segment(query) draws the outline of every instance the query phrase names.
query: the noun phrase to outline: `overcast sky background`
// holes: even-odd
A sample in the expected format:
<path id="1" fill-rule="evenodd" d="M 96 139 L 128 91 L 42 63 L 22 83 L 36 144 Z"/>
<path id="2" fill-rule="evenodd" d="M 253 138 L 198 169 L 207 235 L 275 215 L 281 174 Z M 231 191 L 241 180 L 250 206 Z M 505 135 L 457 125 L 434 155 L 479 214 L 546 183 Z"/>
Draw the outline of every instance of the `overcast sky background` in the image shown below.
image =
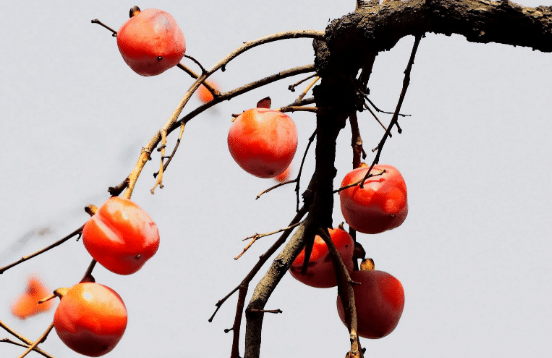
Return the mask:
<path id="1" fill-rule="evenodd" d="M 392 136 L 385 148 L 380 162 L 397 166 L 407 182 L 410 213 L 402 227 L 380 235 L 359 235 L 359 240 L 376 263 L 376 267 L 397 277 L 405 287 L 405 310 L 396 331 L 382 340 L 362 340 L 369 357 L 549 357 L 552 331 L 552 259 L 550 135 L 551 55 L 497 44 L 471 44 L 462 37 L 428 34 L 420 45 L 403 111 L 413 115 L 400 121 L 404 134 Z M 117 30 L 127 19 L 128 9 L 136 4 L 103 0 L 86 3 L 64 1 L 3 3 L 0 13 L 0 141 L 5 149 L 0 159 L 0 267 L 42 248 L 81 226 L 88 218 L 82 208 L 91 202 L 99 206 L 108 198 L 107 187 L 120 183 L 134 166 L 141 148 L 166 120 L 193 81 L 176 68 L 156 77 L 139 77 L 126 66 L 109 31 L 89 22 L 96 17 Z M 217 302 L 240 282 L 275 237 L 262 238 L 239 262 L 232 259 L 244 248 L 243 237 L 285 227 L 295 213 L 293 186 L 284 187 L 256 201 L 254 196 L 275 182 L 253 177 L 241 170 L 228 153 L 226 138 L 232 114 L 255 106 L 256 102 L 269 94 L 275 108 L 292 102 L 298 94 L 287 90 L 300 76 L 279 82 L 224 103 L 192 120 L 184 133 L 183 142 L 164 179 L 165 188 L 150 195 L 159 156 L 146 166 L 132 198 L 157 221 L 162 239 L 158 253 L 134 276 L 117 276 L 99 266 L 93 271 L 97 281 L 119 292 L 130 314 L 126 335 L 108 357 L 227 357 L 230 352 L 232 336 L 222 331 L 232 326 L 237 295 L 227 301 L 212 323 L 207 322 Z M 306 29 L 323 30 L 330 20 L 354 10 L 354 0 L 217 1 L 169 0 L 140 2 L 141 9 L 155 7 L 171 13 L 183 29 L 188 53 L 209 67 L 246 41 L 285 30 Z M 307 288 L 287 274 L 266 306 L 284 313 L 265 316 L 261 356 L 269 358 L 311 356 L 342 357 L 349 347 L 348 334 L 335 309 L 336 290 Z M 10 314 L 10 304 L 24 290 L 27 277 L 37 273 L 51 289 L 73 285 L 79 281 L 91 260 L 82 243 L 74 240 L 0 275 L 0 320 L 30 339 L 36 339 L 52 320 L 53 311 L 21 322 Z M 225 91 L 284 69 L 313 63 L 312 40 L 298 39 L 270 44 L 245 53 L 213 77 Z M 395 108 L 414 38 L 408 36 L 391 51 L 378 55 L 370 83 L 371 99 L 384 110 Z M 350 129 L 346 127 L 339 136 L 336 187 L 351 167 Z M 384 132 L 366 112 L 358 117 L 367 151 L 375 146 Z M 294 113 L 300 137 L 296 169 L 316 120 L 310 113 Z M 53 333 L 41 347 L 57 357 L 77 357 Z M 23 350 L 9 344 L 1 344 L 1 357 L 17 357 Z M 313 170 L 313 151 L 307 160 L 303 189 Z M 337 205 L 334 217 L 335 226 L 343 220 Z M 183 112 L 200 104 L 194 97 Z M 523 5 L 536 6 L 541 2 L 525 0 Z"/>

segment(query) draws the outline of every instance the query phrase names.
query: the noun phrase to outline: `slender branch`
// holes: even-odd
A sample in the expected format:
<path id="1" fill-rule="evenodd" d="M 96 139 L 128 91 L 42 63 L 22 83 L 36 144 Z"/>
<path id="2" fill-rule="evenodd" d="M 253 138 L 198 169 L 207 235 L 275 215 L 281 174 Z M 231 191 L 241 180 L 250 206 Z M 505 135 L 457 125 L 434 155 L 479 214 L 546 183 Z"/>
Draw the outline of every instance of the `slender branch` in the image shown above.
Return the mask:
<path id="1" fill-rule="evenodd" d="M 2 274 L 9 269 L 20 264 L 20 263 L 24 262 L 45 252 L 53 248 L 58 246 L 67 241 L 76 235 L 80 235 L 83 229 L 84 225 L 79 228 L 63 238 L 44 248 L 32 254 L 23 257 L 17 261 L 5 266 L 0 269 L 0 274 Z"/>
<path id="2" fill-rule="evenodd" d="M 54 327 L 54 323 L 52 322 L 47 329 L 36 341 L 32 343 L 24 353 L 17 358 L 24 358 L 29 353 L 33 350 L 41 343 L 45 340 L 50 332 L 53 328 Z"/>
<path id="3" fill-rule="evenodd" d="M 314 79 L 304 90 L 298 97 L 296 100 L 296 102 L 300 101 L 305 97 L 308 92 L 316 83 L 320 78 L 319 76 L 316 76 Z"/>
<path id="4" fill-rule="evenodd" d="M 363 148 L 363 144 L 358 125 L 358 122 L 356 112 L 355 112 L 350 115 L 349 120 L 351 128 L 352 136 L 351 140 L 351 144 L 353 151 L 353 170 L 359 167 L 361 163 L 361 157 L 362 155 L 366 156 Z"/>
<path id="5" fill-rule="evenodd" d="M 201 113 L 219 103 L 228 100 L 255 89 L 282 79 L 304 73 L 312 72 L 316 69 L 313 64 L 293 68 L 279 72 L 273 75 L 269 76 L 257 81 L 252 82 L 230 91 L 220 94 L 220 96 L 216 97 L 211 101 L 200 106 L 181 118 L 170 128 L 169 133 L 182 123 L 186 123 Z M 303 100 L 301 104 L 310 104 L 311 99 Z M 293 105 L 299 105 L 298 103 Z"/>
<path id="6" fill-rule="evenodd" d="M 19 334 L 13 330 L 3 322 L 0 319 L 0 326 L 4 329 L 9 333 L 18 339 L 26 344 L 26 346 L 23 346 L 27 348 L 28 346 L 33 344 L 33 342 L 27 338 Z M 42 355 L 49 358 L 55 358 L 38 347 L 36 347 L 33 349 Z"/>
<path id="7" fill-rule="evenodd" d="M 302 175 L 307 154 L 315 138 L 317 133 L 317 129 L 315 129 L 315 130 L 309 138 L 307 146 L 303 155 L 298 174 L 297 174 L 295 191 L 296 193 L 296 210 L 299 211 L 300 195 L 300 180 Z"/>
<path id="8" fill-rule="evenodd" d="M 389 126 L 386 131 L 377 147 L 377 153 L 370 167 L 360 185 L 362 189 L 364 185 L 364 180 L 366 180 L 370 174 L 371 171 L 376 164 L 379 163 L 380 156 L 384 145 L 393 127 L 398 121 L 398 113 L 399 113 L 407 91 L 410 81 L 410 75 L 412 67 L 414 63 L 415 56 L 421 39 L 422 35 L 416 35 L 410 58 L 407 66 L 404 72 L 405 75 L 403 81 L 403 85 L 396 108 Z"/>
<path id="9" fill-rule="evenodd" d="M 172 152 L 168 157 L 166 157 L 167 160 L 164 165 L 163 170 L 164 171 L 166 170 L 169 164 L 172 160 L 180 144 L 184 131 L 185 127 L 185 123 L 180 124 L 180 133 Z M 161 171 L 162 170 L 158 171 L 160 172 L 154 173 L 154 177 L 157 177 Z"/>
<path id="10" fill-rule="evenodd" d="M 295 83 L 289 86 L 288 89 L 292 92 L 294 92 L 296 87 L 302 83 L 318 75 L 314 74 L 302 79 Z"/>
<path id="11" fill-rule="evenodd" d="M 99 24 L 101 26 L 112 32 L 112 36 L 115 37 L 116 37 L 117 33 L 117 31 L 116 31 L 110 27 L 106 25 L 99 20 L 98 19 L 95 19 L 91 20 L 91 23 Z"/>
<path id="12" fill-rule="evenodd" d="M 351 348 L 348 357 L 353 358 L 361 358 L 363 357 L 357 332 L 358 325 L 357 316 L 353 286 L 354 283 L 349 274 L 347 268 L 335 246 L 327 230 L 328 229 L 320 229 L 318 233 L 328 247 L 333 264 L 336 277 L 338 284 L 338 292 L 344 307 L 350 335 Z"/>
<path id="13" fill-rule="evenodd" d="M 312 112 L 316 113 L 318 110 L 319 109 L 315 107 L 311 107 L 293 106 L 288 106 L 284 107 L 281 107 L 275 110 L 277 110 L 281 112 L 286 112 L 305 111 Z"/>
<path id="14" fill-rule="evenodd" d="M 258 239 L 285 231 L 292 229 L 301 223 L 295 223 L 285 228 L 274 231 L 268 233 L 260 234 L 256 234 L 248 237 L 243 240 L 244 241 L 252 239 L 239 255 L 233 259 L 238 260 Z"/>
<path id="15" fill-rule="evenodd" d="M 257 200 L 263 195 L 275 189 L 288 184 L 297 182 L 297 179 L 292 179 L 294 180 L 290 180 L 279 183 L 264 190 L 257 195 L 255 199 Z"/>
<path id="16" fill-rule="evenodd" d="M 372 115 L 385 131 L 387 131 L 387 126 L 384 125 L 377 116 L 370 108 L 370 107 L 365 104 L 364 103 L 364 108 L 368 110 Z M 392 137 L 392 135 L 390 132 L 389 136 Z"/>
<path id="17" fill-rule="evenodd" d="M 283 245 L 293 230 L 289 229 L 284 231 L 280 237 L 264 254 L 260 256 L 258 262 L 251 270 L 238 286 L 216 304 L 217 308 L 209 320 L 211 323 L 220 308 L 228 298 L 232 296 L 235 292 L 239 290 L 239 295 L 236 310 L 235 320 L 232 329 L 234 335 L 232 349 L 231 358 L 239 358 L 239 342 L 241 323 L 248 287 L 251 281 L 266 262 L 276 251 L 279 247 Z M 290 223 L 291 226 L 299 222 L 308 212 L 308 207 L 306 206 L 300 209 Z"/>

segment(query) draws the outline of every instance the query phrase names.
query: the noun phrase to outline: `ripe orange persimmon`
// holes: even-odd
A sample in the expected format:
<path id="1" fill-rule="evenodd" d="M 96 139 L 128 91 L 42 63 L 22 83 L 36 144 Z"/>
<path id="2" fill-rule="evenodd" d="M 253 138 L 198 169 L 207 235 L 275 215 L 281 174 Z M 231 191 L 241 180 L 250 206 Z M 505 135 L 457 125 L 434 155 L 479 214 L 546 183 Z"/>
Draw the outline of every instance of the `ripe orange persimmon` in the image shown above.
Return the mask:
<path id="1" fill-rule="evenodd" d="M 113 289 L 97 283 L 85 282 L 73 286 L 63 295 L 54 315 L 54 327 L 61 340 L 70 348 L 80 354 L 95 357 L 101 356 L 113 350 L 124 334 L 127 323 L 127 313 L 126 308 L 120 296 Z"/>
<path id="2" fill-rule="evenodd" d="M 396 327 L 402 314 L 404 306 L 404 291 L 401 282 L 393 276 L 385 272 L 376 270 L 372 271 L 353 271 L 350 278 L 355 282 L 361 283 L 353 285 L 358 326 L 357 333 L 362 337 L 375 339 L 384 337 L 391 333 Z M 344 308 L 339 295 L 337 301 L 337 307 L 339 316 L 343 323 L 346 324 Z"/>
<path id="3" fill-rule="evenodd" d="M 23 319 L 47 311 L 52 307 L 53 303 L 52 301 L 47 301 L 38 305 L 38 301 L 51 295 L 51 291 L 48 290 L 37 277 L 33 276 L 29 278 L 25 292 L 20 296 L 17 299 L 12 306 L 12 314 L 21 319 Z"/>
<path id="4" fill-rule="evenodd" d="M 117 34 L 117 44 L 122 57 L 129 67 L 137 73 L 143 76 L 155 76 L 178 64 L 184 55 L 186 49 L 185 40 L 182 32 L 175 20 L 171 15 L 161 10 L 153 9 L 147 9 L 143 11 L 135 11 L 136 15 L 132 16 L 120 29 Z"/>
<path id="5" fill-rule="evenodd" d="M 83 242 L 86 248 L 93 258 L 103 266 L 114 273 L 125 275 L 131 274 L 137 271 L 157 252 L 159 245 L 159 233 L 156 225 L 146 212 L 133 202 L 127 199 L 116 197 L 112 197 L 106 201 L 84 226 L 83 233 Z"/>
<path id="6" fill-rule="evenodd" d="M 305 250 L 303 250 L 294 261 L 290 268 L 290 274 L 295 278 L 306 285 L 318 288 L 324 288 L 335 287 L 337 283 L 336 275 L 334 271 L 334 266 L 327 245 L 318 234 L 315 238 L 306 273 L 301 273 L 302 267 L 305 257 Z M 339 228 L 329 230 L 330 235 L 335 246 L 350 273 L 353 268 L 353 263 L 352 258 L 354 250 L 354 242 L 351 236 L 346 232 Z"/>
<path id="7" fill-rule="evenodd" d="M 214 99 L 213 95 L 207 88 L 207 87 L 202 84 L 198 89 L 197 91 L 197 95 L 200 101 L 204 103 L 208 103 Z M 214 88 L 218 90 L 219 89 L 218 85 L 214 82 L 209 82 L 210 85 Z"/>
<path id="8" fill-rule="evenodd" d="M 340 192 L 341 210 L 346 222 L 357 231 L 370 234 L 380 233 L 400 226 L 406 218 L 408 210 L 406 185 L 402 176 L 397 169 L 389 165 L 375 165 L 371 172 L 374 176 L 365 180 L 363 189 L 358 185 L 351 187 Z M 344 178 L 341 185 L 343 187 L 362 180 L 369 168 L 365 167 L 360 167 L 348 173 Z"/>
<path id="9" fill-rule="evenodd" d="M 287 167 L 286 170 L 275 177 L 273 178 L 277 181 L 281 183 L 287 181 L 287 179 L 288 181 L 292 171 L 292 167 L 291 165 Z"/>
<path id="10" fill-rule="evenodd" d="M 292 119 L 284 113 L 266 108 L 254 108 L 246 111 L 236 118 L 231 127 L 228 136 L 228 144 L 231 155 L 241 168 L 253 175 L 263 178 L 272 178 L 285 171 L 290 164 L 295 154 L 297 148 L 298 138 L 296 127 Z"/>

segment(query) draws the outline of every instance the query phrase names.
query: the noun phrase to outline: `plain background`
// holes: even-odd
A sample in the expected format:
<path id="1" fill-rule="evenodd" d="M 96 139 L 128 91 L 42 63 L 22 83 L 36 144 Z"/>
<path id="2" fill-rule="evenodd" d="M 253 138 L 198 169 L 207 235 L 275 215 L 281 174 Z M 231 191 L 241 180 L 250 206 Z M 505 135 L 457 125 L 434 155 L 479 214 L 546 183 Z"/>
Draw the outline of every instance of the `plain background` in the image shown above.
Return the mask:
<path id="1" fill-rule="evenodd" d="M 400 121 L 404 132 L 388 140 L 380 162 L 395 165 L 404 175 L 409 191 L 409 216 L 401 228 L 380 235 L 358 235 L 378 269 L 391 273 L 402 281 L 406 294 L 405 310 L 396 331 L 382 340 L 362 340 L 369 357 L 549 357 L 552 331 L 552 259 L 550 138 L 551 55 L 503 45 L 468 43 L 463 37 L 428 34 L 420 45 L 403 111 L 413 115 Z M 126 21 L 132 3 L 104 1 L 86 3 L 62 1 L 0 4 L 0 141 L 4 147 L 0 159 L 0 267 L 41 248 L 81 226 L 88 217 L 81 208 L 90 203 L 100 205 L 108 196 L 107 187 L 121 182 L 131 170 L 143 146 L 170 115 L 193 81 L 184 73 L 174 68 L 159 76 L 147 78 L 136 75 L 125 65 L 109 32 L 89 20 L 97 18 L 117 29 Z M 159 156 L 146 166 L 132 198 L 156 220 L 162 239 L 158 253 L 137 274 L 119 277 L 98 266 L 94 272 L 97 281 L 115 289 L 123 297 L 130 315 L 125 337 L 108 357 L 228 357 L 233 336 L 222 331 L 232 325 L 237 295 L 226 302 L 212 323 L 207 322 L 217 302 L 240 282 L 275 237 L 263 238 L 239 261 L 233 259 L 244 247 L 243 237 L 287 226 L 295 211 L 293 186 L 286 186 L 255 201 L 256 194 L 275 183 L 253 177 L 240 170 L 227 151 L 226 137 L 232 114 L 253 107 L 260 98 L 271 95 L 274 107 L 286 105 L 297 97 L 286 88 L 304 76 L 297 76 L 226 102 L 192 120 L 184 133 L 183 142 L 164 179 L 165 188 L 150 195 Z M 246 41 L 285 30 L 304 29 L 323 30 L 330 20 L 354 10 L 354 1 L 169 1 L 140 2 L 142 9 L 153 7 L 170 12 L 184 30 L 188 53 L 209 67 Z M 284 314 L 264 317 L 262 357 L 343 356 L 349 347 L 348 334 L 335 309 L 336 290 L 308 288 L 287 275 L 274 293 L 266 308 L 280 308 Z M 10 307 L 31 274 L 38 274 L 51 289 L 76 284 L 91 260 L 81 242 L 73 240 L 0 276 L 0 319 L 27 337 L 35 340 L 50 323 L 53 311 L 21 321 L 11 315 Z M 230 63 L 226 72 L 212 76 L 226 91 L 281 70 L 313 63 L 311 39 L 281 41 L 251 50 Z M 408 36 L 391 51 L 378 55 L 370 83 L 371 99 L 384 110 L 394 109 L 414 38 Z M 351 167 L 350 128 L 346 127 L 339 136 L 336 186 Z M 313 114 L 294 113 L 300 139 L 295 169 L 314 128 Z M 375 147 L 383 131 L 365 111 L 359 118 L 366 150 Z M 57 357 L 77 357 L 52 333 L 42 347 Z M 0 345 L 0 357 L 17 357 L 23 350 L 5 343 Z M 309 152 L 303 188 L 313 170 L 313 154 Z M 200 104 L 195 97 L 185 109 L 186 113 Z M 337 206 L 334 217 L 335 226 L 343 220 Z M 539 2 L 526 0 L 524 5 L 537 6 Z"/>

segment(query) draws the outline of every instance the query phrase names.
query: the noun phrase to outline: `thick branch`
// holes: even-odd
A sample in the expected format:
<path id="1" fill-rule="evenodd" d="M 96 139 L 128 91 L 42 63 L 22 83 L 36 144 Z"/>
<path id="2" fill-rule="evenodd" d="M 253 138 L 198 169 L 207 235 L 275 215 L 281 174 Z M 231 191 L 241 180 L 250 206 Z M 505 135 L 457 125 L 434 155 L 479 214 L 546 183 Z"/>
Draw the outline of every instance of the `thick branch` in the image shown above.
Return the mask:
<path id="1" fill-rule="evenodd" d="M 333 21 L 326 29 L 326 43 L 335 63 L 331 65 L 359 68 L 365 59 L 375 52 L 390 50 L 400 39 L 409 35 L 416 35 L 429 32 L 448 35 L 456 34 L 465 36 L 468 41 L 482 43 L 495 42 L 509 45 L 529 47 L 543 52 L 552 52 L 552 7 L 541 6 L 536 8 L 523 7 L 511 2 L 495 2 L 480 0 L 411 0 L 407 1 L 395 1 L 380 5 L 375 5 L 365 2 L 355 12 Z M 318 74 L 324 77 L 324 71 L 328 70 L 329 59 L 318 58 Z"/>

